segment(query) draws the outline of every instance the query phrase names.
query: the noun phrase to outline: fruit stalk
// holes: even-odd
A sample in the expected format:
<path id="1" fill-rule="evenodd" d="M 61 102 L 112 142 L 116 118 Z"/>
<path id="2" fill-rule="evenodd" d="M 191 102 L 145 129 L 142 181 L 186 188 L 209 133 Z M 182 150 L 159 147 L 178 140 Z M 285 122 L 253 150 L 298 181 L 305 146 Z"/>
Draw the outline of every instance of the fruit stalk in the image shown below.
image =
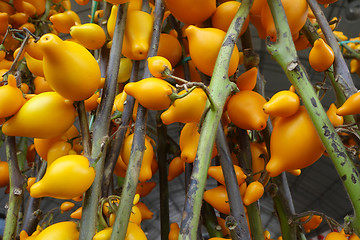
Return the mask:
<path id="1" fill-rule="evenodd" d="M 267 49 L 272 56 L 284 70 L 289 80 L 294 86 L 296 90 L 299 94 L 320 137 L 346 189 L 354 209 L 354 216 L 352 220 L 354 230 L 358 235 L 360 232 L 360 221 L 359 217 L 360 211 L 360 192 L 358 191 L 360 183 L 359 174 L 353 163 L 347 154 L 346 150 L 339 137 L 327 116 L 309 80 L 306 72 L 298 59 L 292 39 L 285 36 L 290 36 L 290 30 L 285 20 L 285 14 L 281 4 L 280 0 L 268 0 L 269 5 L 274 17 L 278 39 L 274 44 L 267 42 Z"/>
<path id="2" fill-rule="evenodd" d="M 227 193 L 229 198 L 230 212 L 231 215 L 237 223 L 234 228 L 234 232 L 240 233 L 239 234 L 240 239 L 250 239 L 250 236 L 245 212 L 239 189 L 239 187 L 231 157 L 229 148 L 227 144 L 226 137 L 221 124 L 217 127 L 216 142 L 217 149 L 220 157 L 220 163 L 223 171 Z"/>
<path id="3" fill-rule="evenodd" d="M 24 187 L 24 178 L 19 170 L 18 161 L 16 153 L 16 144 L 14 136 L 5 136 L 6 149 L 6 153 L 8 164 L 9 169 L 10 187 L 8 208 L 6 216 L 6 220 L 5 227 L 3 235 L 3 240 L 10 240 L 15 239 L 17 232 L 17 224 L 19 212 L 23 201 Z"/>
<path id="4" fill-rule="evenodd" d="M 110 116 L 116 92 L 117 78 L 119 69 L 125 24 L 128 2 L 119 7 L 114 34 L 112 47 L 110 53 L 106 79 L 104 87 L 104 90 L 97 115 L 94 123 L 93 140 L 90 162 L 90 164 L 94 164 L 94 161 L 98 159 L 95 167 L 96 175 L 95 179 L 92 185 L 86 193 L 84 199 L 81 224 L 88 227 L 80 229 L 80 240 L 91 240 L 95 234 L 96 226 L 96 222 L 97 206 L 100 199 L 101 185 L 103 177 L 104 163 L 106 154 L 100 154 L 107 151 L 108 130 L 110 125 Z"/>
<path id="5" fill-rule="evenodd" d="M 217 128 L 219 123 L 227 96 L 235 89 L 234 85 L 230 83 L 228 76 L 228 71 L 230 59 L 236 40 L 252 5 L 253 1 L 251 0 L 244 0 L 241 5 L 230 26 L 218 55 L 209 89 L 211 97 L 216 105 L 210 108 L 204 119 L 201 131 L 197 153 L 197 157 L 194 162 L 194 165 L 186 198 L 179 238 L 184 239 L 196 239 L 201 208 L 207 173 L 210 163 L 211 155 L 211 151 L 208 151 L 208 146 L 212 146 L 215 141 L 215 134 L 213 134 L 213 130 Z"/>

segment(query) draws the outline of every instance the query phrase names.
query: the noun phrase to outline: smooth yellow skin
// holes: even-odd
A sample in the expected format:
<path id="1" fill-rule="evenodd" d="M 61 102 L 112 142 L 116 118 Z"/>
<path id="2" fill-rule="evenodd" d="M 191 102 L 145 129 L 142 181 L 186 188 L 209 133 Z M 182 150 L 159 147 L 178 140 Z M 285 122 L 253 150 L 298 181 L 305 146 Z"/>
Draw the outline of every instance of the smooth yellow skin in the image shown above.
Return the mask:
<path id="1" fill-rule="evenodd" d="M 247 206 L 261 198 L 264 193 L 264 187 L 260 182 L 256 181 L 252 182 L 246 187 L 245 194 L 243 198 L 243 203 Z"/>
<path id="2" fill-rule="evenodd" d="M 126 235 L 125 238 L 125 240 L 147 240 L 147 238 L 145 234 L 139 225 L 135 224 L 136 223 L 129 222 Z"/>
<path id="3" fill-rule="evenodd" d="M 94 235 L 93 240 L 109 240 L 111 236 L 112 230 L 112 229 L 113 228 L 110 227 L 106 228 L 98 232 Z"/>
<path id="4" fill-rule="evenodd" d="M 82 25 L 72 26 L 70 29 L 70 35 L 78 42 L 86 48 L 91 50 L 95 50 L 100 48 L 105 44 L 106 40 L 106 36 L 104 31 L 99 25 L 92 23 L 87 23 Z"/>
<path id="5" fill-rule="evenodd" d="M 118 83 L 124 82 L 128 80 L 130 80 L 129 79 L 131 75 L 132 67 L 133 63 L 132 63 L 131 59 L 127 58 L 121 58 L 119 68 L 118 77 L 117 79 Z"/>
<path id="6" fill-rule="evenodd" d="M 127 57 L 133 60 L 142 60 L 146 59 L 149 50 L 150 44 L 153 28 L 153 17 L 148 13 L 141 11 L 133 10 L 135 11 L 129 11 L 127 15 L 125 30 L 123 44 L 122 53 Z"/>
<path id="7" fill-rule="evenodd" d="M 99 65 L 96 60 L 86 48 L 74 42 L 61 40 L 59 37 L 53 34 L 45 34 L 40 39 L 38 43 L 40 48 L 44 53 L 43 62 L 44 74 L 47 81 L 53 89 L 65 98 L 75 101 L 79 101 L 84 100 L 92 96 L 99 86 L 101 77 Z"/>
<path id="8" fill-rule="evenodd" d="M 79 236 L 79 234 L 76 223 L 71 221 L 67 221 L 65 222 L 61 222 L 51 225 L 42 231 L 40 233 L 36 238 L 36 240 L 50 240 L 48 239 L 57 240 L 78 240 Z"/>
<path id="9" fill-rule="evenodd" d="M 278 176 L 281 172 L 291 170 L 304 168 L 314 163 L 323 153 L 325 149 L 307 112 L 304 106 L 301 106 L 296 114 L 286 118 L 280 118 L 274 126 L 270 141 L 271 157 L 266 167 L 266 169 L 271 177 Z"/>
<path id="10" fill-rule="evenodd" d="M 291 91 L 287 90 L 282 91 L 278 92 L 272 96 L 270 100 L 263 105 L 263 108 L 264 112 L 273 116 L 284 117 L 289 117 L 296 113 L 298 110 L 300 106 L 300 101 L 299 96 L 295 93 Z"/>
<path id="11" fill-rule="evenodd" d="M 25 55 L 26 63 L 29 69 L 33 74 L 37 76 L 44 77 L 43 65 L 43 61 L 41 60 L 36 59 L 32 57 L 27 53 L 25 51 Z"/>
<path id="12" fill-rule="evenodd" d="M 199 28 L 195 26 L 191 25 L 185 30 L 189 43 L 189 51 L 193 62 L 198 69 L 205 74 L 209 76 L 213 76 L 212 75 L 217 57 L 223 41 L 225 37 L 226 33 L 220 29 L 212 28 Z M 231 56 L 228 73 L 229 76 L 233 75 L 237 69 L 240 57 L 239 52 L 237 47 L 235 46 Z"/>
<path id="13" fill-rule="evenodd" d="M 62 135 L 71 127 L 75 120 L 76 115 L 76 111 L 73 105 L 72 101 L 65 99 L 55 92 L 46 92 L 35 96 L 26 102 L 14 116 L 5 122 L 2 128 L 3 133 L 9 136 L 21 136 L 33 138 L 50 138 Z"/>
<path id="14" fill-rule="evenodd" d="M 165 57 L 159 56 L 155 56 L 147 58 L 148 66 L 150 72 L 154 77 L 164 79 L 165 77 L 164 75 L 163 77 L 163 73 L 166 69 L 170 69 L 168 70 L 172 71 L 172 66 L 170 62 Z"/>
<path id="15" fill-rule="evenodd" d="M 8 80 L 8 84 L 0 87 L 0 118 L 3 118 L 8 117 L 16 113 L 23 105 L 25 101 L 25 100 L 20 89 L 16 87 L 16 81 L 14 76 L 13 75 L 9 75 Z"/>
<path id="16" fill-rule="evenodd" d="M 333 64 L 335 56 L 333 51 L 329 45 L 325 43 L 326 42 L 322 39 L 317 39 L 314 43 L 314 45 L 309 54 L 309 63 L 313 69 L 319 72 L 321 72 L 327 70 Z"/>
<path id="17" fill-rule="evenodd" d="M 52 163 L 47 169 L 43 178 L 38 182 L 32 185 L 30 189 L 30 195 L 35 198 L 44 197 L 46 196 L 61 199 L 71 199 L 81 195 L 90 187 L 95 177 L 95 172 L 94 168 L 89 166 L 89 162 L 87 158 L 81 155 L 68 155 L 59 158 Z"/>
<path id="18" fill-rule="evenodd" d="M 188 123 L 195 123 L 199 122 L 204 111 L 207 99 L 207 97 L 203 90 L 199 88 L 196 88 L 190 93 L 186 96 L 180 99 L 175 100 L 173 104 L 164 112 L 161 114 L 161 118 L 164 124 L 168 125 L 175 122 Z M 187 91 L 183 90 L 178 94 L 180 95 L 185 93 Z"/>

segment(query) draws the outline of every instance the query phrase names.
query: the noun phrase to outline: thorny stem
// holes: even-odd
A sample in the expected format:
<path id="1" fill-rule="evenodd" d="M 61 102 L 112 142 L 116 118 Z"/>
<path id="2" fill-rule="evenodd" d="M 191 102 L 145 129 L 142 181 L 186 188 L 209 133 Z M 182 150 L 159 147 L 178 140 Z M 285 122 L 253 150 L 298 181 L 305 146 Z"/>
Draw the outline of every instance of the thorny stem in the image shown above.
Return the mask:
<path id="1" fill-rule="evenodd" d="M 216 105 L 207 112 L 201 131 L 196 159 L 195 159 L 189 187 L 186 198 L 181 225 L 179 239 L 196 239 L 201 208 L 207 173 L 210 163 L 211 155 L 211 151 L 208 150 L 209 146 L 213 146 L 215 139 L 215 134 L 212 133 L 218 126 L 226 99 L 233 89 L 235 89 L 234 85 L 230 83 L 228 75 L 229 61 L 237 38 L 252 5 L 253 1 L 251 0 L 244 0 L 234 18 L 228 30 L 218 55 L 209 89 L 210 93 Z"/>
<path id="2" fill-rule="evenodd" d="M 24 183 L 25 183 L 24 178 L 21 173 L 19 169 L 17 157 L 16 152 L 16 146 L 15 137 L 11 136 L 6 136 L 6 153 L 8 164 L 9 169 L 10 187 L 9 199 L 8 208 L 6 216 L 6 220 L 5 227 L 3 235 L 3 240 L 10 240 L 15 239 L 17 232 L 17 225 L 19 212 L 23 201 Z"/>
<path id="3" fill-rule="evenodd" d="M 102 154 L 102 151 L 106 152 L 107 146 L 108 131 L 110 124 L 110 116 L 116 92 L 117 78 L 119 69 L 125 24 L 126 17 L 127 13 L 128 3 L 120 5 L 117 15 L 112 47 L 110 52 L 108 70 L 107 68 L 106 79 L 104 89 L 98 112 L 94 124 L 93 139 L 90 163 L 91 164 L 100 156 L 95 168 L 96 174 L 95 179 L 91 187 L 87 191 L 84 198 L 81 222 L 81 226 L 87 226 L 80 228 L 80 240 L 91 240 L 95 234 L 97 206 L 100 199 L 101 189 L 101 184 L 103 177 L 104 163 L 106 154 Z"/>
<path id="4" fill-rule="evenodd" d="M 288 78 L 300 95 L 318 134 L 322 141 L 346 189 L 354 210 L 354 216 L 352 219 L 352 226 L 357 234 L 360 234 L 360 192 L 358 191 L 360 183 L 359 174 L 353 163 L 347 154 L 346 150 L 325 112 L 320 101 L 317 97 L 312 85 L 309 81 L 307 73 L 299 62 L 293 42 L 291 38 L 290 30 L 287 23 L 284 19 L 286 16 L 279 0 L 268 0 L 270 8 L 273 13 L 278 38 L 277 42 L 273 44 L 267 43 L 268 50 L 272 56 L 284 70 Z M 310 5 L 318 5 L 309 0 Z M 316 9 L 312 8 L 315 13 Z M 319 11 L 317 14 L 322 15 Z"/>

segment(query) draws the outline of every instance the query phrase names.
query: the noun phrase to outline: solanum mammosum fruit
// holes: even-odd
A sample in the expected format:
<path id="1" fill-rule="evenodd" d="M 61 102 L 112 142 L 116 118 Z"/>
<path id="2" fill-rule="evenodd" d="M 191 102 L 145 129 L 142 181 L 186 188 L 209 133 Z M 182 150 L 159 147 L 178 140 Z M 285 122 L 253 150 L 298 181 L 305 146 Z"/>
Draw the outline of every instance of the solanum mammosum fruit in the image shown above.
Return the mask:
<path id="1" fill-rule="evenodd" d="M 171 223 L 170 228 L 169 237 L 168 235 L 169 240 L 178 240 L 179 235 L 180 231 L 179 225 L 176 223 Z"/>
<path id="2" fill-rule="evenodd" d="M 259 93 L 252 91 L 248 90 L 244 90 L 239 92 L 232 96 L 228 102 L 227 109 L 228 114 L 231 120 L 234 124 L 240 128 L 250 130 L 263 130 L 266 126 L 266 122 L 268 118 L 268 114 L 263 112 L 263 106 L 267 101 Z"/>
<path id="3" fill-rule="evenodd" d="M 297 113 L 287 118 L 284 117 L 280 118 L 274 126 L 270 142 L 271 157 L 266 167 L 266 169 L 272 177 L 278 175 L 284 171 L 304 168 L 312 164 L 321 157 L 325 149 L 307 112 L 304 106 L 301 105 Z"/>
<path id="4" fill-rule="evenodd" d="M 205 191 L 204 194 L 204 200 L 207 202 L 217 210 L 222 213 L 224 214 L 228 214 L 230 213 L 230 209 L 228 196 L 226 188 L 224 185 L 221 185 L 216 187 Z"/>
<path id="5" fill-rule="evenodd" d="M 30 195 L 35 198 L 43 197 L 47 196 L 60 199 L 71 199 L 79 196 L 83 194 L 91 185 L 95 177 L 95 171 L 93 167 L 89 166 L 89 161 L 86 157 L 79 155 L 68 155 L 59 158 L 52 163 L 48 168 L 43 178 L 39 181 L 34 184 L 30 189 Z"/>
<path id="6" fill-rule="evenodd" d="M 0 188 L 4 187 L 9 185 L 9 170 L 8 163 L 4 161 L 0 161 Z"/>
<path id="7" fill-rule="evenodd" d="M 341 233 L 337 232 L 330 232 L 325 238 L 325 240 L 347 240 L 346 236 Z"/>
<path id="8" fill-rule="evenodd" d="M 64 239 L 71 240 L 77 240 L 79 237 L 79 233 L 77 228 L 77 224 L 74 222 L 69 221 L 65 222 L 61 222 L 53 224 L 46 228 L 37 235 L 36 240 L 46 240 L 50 239 L 57 240 L 66 240 Z"/>
<path id="9" fill-rule="evenodd" d="M 203 90 L 199 88 L 196 88 L 186 96 L 182 98 L 175 100 L 173 104 L 165 111 L 161 114 L 161 118 L 164 124 L 168 125 L 175 122 L 187 123 L 191 123 L 191 122 L 195 123 L 199 122 L 204 111 L 207 99 L 207 97 Z M 179 95 L 185 94 L 187 92 L 184 90 L 180 92 L 179 91 Z"/>
<path id="10" fill-rule="evenodd" d="M 320 225 L 322 221 L 322 217 L 318 215 L 315 215 L 311 216 L 310 220 L 302 225 L 306 233 L 310 232 L 310 231 L 315 229 Z M 306 222 L 309 217 L 310 216 L 306 216 L 304 217 L 300 218 L 301 222 Z"/>
<path id="11" fill-rule="evenodd" d="M 75 120 L 76 111 L 73 105 L 73 102 L 64 98 L 55 92 L 46 92 L 35 96 L 26 102 L 14 116 L 5 122 L 2 128 L 3 133 L 10 136 L 22 136 L 34 138 L 50 138 L 62 135 L 71 127 Z"/>
<path id="12" fill-rule="evenodd" d="M 182 22 L 189 24 L 194 24 L 203 22 L 207 19 L 215 12 L 216 8 L 216 0 L 195 0 L 197 1 L 189 0 L 184 0 L 180 1 L 176 0 L 164 0 L 167 7 L 174 16 L 176 18 Z"/>
<path id="13" fill-rule="evenodd" d="M 355 114 L 359 114 L 360 112 L 360 92 L 357 92 L 349 97 L 344 103 L 342 106 L 337 109 L 336 114 L 342 116 Z"/>
<path id="14" fill-rule="evenodd" d="M 220 29 L 214 28 L 199 28 L 195 26 L 191 25 L 184 30 L 189 40 L 189 49 L 190 55 L 194 64 L 200 71 L 209 76 L 213 76 L 212 75 L 217 57 L 226 33 Z M 235 46 L 232 53 L 230 61 L 229 68 L 228 72 L 229 76 L 233 75 L 237 69 L 240 57 L 239 52 L 236 46 Z"/>
<path id="15" fill-rule="evenodd" d="M 314 43 L 314 45 L 310 52 L 309 57 L 309 62 L 312 68 L 317 71 L 320 72 L 327 70 L 333 63 L 335 58 L 334 52 L 332 49 L 323 39 L 319 38 Z"/>
<path id="16" fill-rule="evenodd" d="M 0 87 L 0 118 L 10 117 L 11 116 L 18 112 L 25 102 L 25 98 L 24 100 L 21 90 L 16 86 L 16 80 L 14 76 L 9 74 L 8 79 L 8 84 Z"/>
<path id="17" fill-rule="evenodd" d="M 147 59 L 148 67 L 149 70 L 152 75 L 157 78 L 162 78 L 160 79 L 166 78 L 166 72 L 167 70 L 170 74 L 172 70 L 172 66 L 170 62 L 165 58 L 161 56 L 154 56 Z"/>
<path id="18" fill-rule="evenodd" d="M 106 36 L 104 30 L 97 24 L 91 23 L 87 23 L 85 24 L 73 26 L 70 29 L 70 35 L 77 41 L 86 48 L 92 50 L 98 49 L 102 47 L 105 44 L 106 40 Z"/>
<path id="19" fill-rule="evenodd" d="M 137 82 L 125 84 L 124 90 L 127 94 L 132 96 L 137 99 L 140 104 L 146 108 L 153 110 L 163 110 L 169 107 L 171 103 L 169 96 L 174 92 L 175 88 L 165 81 L 157 78 L 147 78 Z"/>
<path id="20" fill-rule="evenodd" d="M 53 89 L 65 98 L 75 101 L 85 100 L 94 94 L 95 90 L 99 87 L 100 81 L 100 69 L 98 63 L 88 50 L 79 44 L 69 41 L 64 41 L 54 34 L 45 34 L 39 40 L 38 44 L 43 53 L 43 60 L 44 74 L 47 81 Z"/>
<path id="21" fill-rule="evenodd" d="M 264 187 L 261 182 L 255 181 L 249 184 L 246 189 L 245 192 L 243 199 L 243 203 L 247 206 L 256 201 L 260 199 L 264 193 Z"/>
<path id="22" fill-rule="evenodd" d="M 282 91 L 278 92 L 277 93 L 273 95 L 269 101 L 263 105 L 263 108 L 264 112 L 273 116 L 284 117 L 289 117 L 297 112 L 300 106 L 300 101 L 299 96 L 295 93 L 291 91 L 287 90 Z"/>
<path id="23" fill-rule="evenodd" d="M 222 184 L 225 185 L 225 181 L 223 171 L 221 166 L 210 166 L 208 170 L 208 175 L 212 177 Z M 235 165 L 234 164 L 234 168 L 236 176 L 238 183 L 238 185 L 241 185 L 247 177 L 239 166 Z"/>

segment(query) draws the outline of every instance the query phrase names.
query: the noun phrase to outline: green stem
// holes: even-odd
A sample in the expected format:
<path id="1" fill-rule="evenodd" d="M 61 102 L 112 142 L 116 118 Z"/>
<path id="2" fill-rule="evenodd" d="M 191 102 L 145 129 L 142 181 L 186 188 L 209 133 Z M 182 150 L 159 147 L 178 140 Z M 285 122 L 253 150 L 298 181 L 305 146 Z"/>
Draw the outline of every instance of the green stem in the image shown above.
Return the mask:
<path id="1" fill-rule="evenodd" d="M 129 162 L 127 168 L 126 174 L 121 195 L 121 200 L 118 209 L 116 213 L 116 218 L 113 227 L 112 234 L 110 240 L 124 240 L 127 231 L 128 223 L 132 207 L 138 181 L 139 177 L 140 169 L 143 156 L 145 149 L 144 143 L 145 139 L 146 127 L 146 122 L 147 110 L 139 104 L 137 113 L 136 122 L 133 140 Z"/>
<path id="2" fill-rule="evenodd" d="M 221 229 L 219 226 L 215 212 L 213 207 L 208 203 L 204 201 L 202 206 L 201 215 L 203 220 L 203 224 L 207 230 L 209 234 L 210 238 L 215 237 L 223 237 L 223 235 Z"/>
<path id="3" fill-rule="evenodd" d="M 216 105 L 212 109 L 211 107 L 205 117 L 201 131 L 197 153 L 197 157 L 194 162 L 194 166 L 190 180 L 190 184 L 185 201 L 185 207 L 183 213 L 183 218 L 181 224 L 179 239 L 196 239 L 204 190 L 206 181 L 207 173 L 210 163 L 211 155 L 211 151 L 208 150 L 209 146 L 213 146 L 215 139 L 214 129 L 217 129 L 223 110 L 225 102 L 229 94 L 235 89 L 234 85 L 230 83 L 228 75 L 229 61 L 237 38 L 252 5 L 253 1 L 251 0 L 244 0 L 234 18 L 228 30 L 217 58 L 209 89 L 211 97 Z"/>
<path id="4" fill-rule="evenodd" d="M 90 23 L 94 23 L 95 14 L 98 7 L 99 2 L 97 1 L 92 0 L 94 1 L 92 1 L 91 12 L 91 16 Z"/>
<path id="5" fill-rule="evenodd" d="M 25 170 L 25 166 L 26 158 L 28 143 L 28 138 L 26 137 L 20 137 L 20 139 L 17 146 L 18 151 L 17 152 L 18 163 L 20 172 L 24 172 Z"/>
<path id="6" fill-rule="evenodd" d="M 94 123 L 93 139 L 90 163 L 91 165 L 99 158 L 95 168 L 96 174 L 95 179 L 91 187 L 87 191 L 84 198 L 82 217 L 80 222 L 83 227 L 80 228 L 80 240 L 91 240 L 95 234 L 96 228 L 96 222 L 97 208 L 100 198 L 105 158 L 106 154 L 101 153 L 106 153 L 108 140 L 108 134 L 111 116 L 111 112 L 114 100 L 116 94 L 117 78 L 119 67 L 125 26 L 125 22 L 127 13 L 128 3 L 120 5 L 117 15 L 112 47 L 110 52 L 108 69 L 107 69 L 105 85 L 97 116 Z"/>
<path id="7" fill-rule="evenodd" d="M 290 30 L 286 21 L 284 21 L 285 15 L 280 0 L 268 0 L 269 5 L 273 16 L 277 32 L 278 40 L 275 44 L 266 43 L 268 50 L 272 56 L 284 70 L 289 80 L 294 86 L 297 92 L 299 93 L 319 136 L 321 139 L 346 189 L 353 206 L 355 215 L 352 219 L 352 225 L 356 233 L 360 234 L 360 191 L 357 190 L 360 188 L 360 181 L 359 174 L 353 163 L 347 154 L 346 150 L 339 137 L 327 116 L 309 80 L 306 72 L 303 67 L 299 62 L 293 42 L 291 38 Z"/>
<path id="8" fill-rule="evenodd" d="M 23 200 L 24 188 L 24 182 L 25 184 L 24 178 L 21 173 L 19 169 L 17 157 L 16 152 L 16 146 L 15 137 L 11 136 L 6 136 L 6 154 L 9 168 L 10 186 L 9 200 L 5 226 L 3 237 L 4 240 L 14 240 L 17 233 L 17 229 L 18 217 Z"/>

